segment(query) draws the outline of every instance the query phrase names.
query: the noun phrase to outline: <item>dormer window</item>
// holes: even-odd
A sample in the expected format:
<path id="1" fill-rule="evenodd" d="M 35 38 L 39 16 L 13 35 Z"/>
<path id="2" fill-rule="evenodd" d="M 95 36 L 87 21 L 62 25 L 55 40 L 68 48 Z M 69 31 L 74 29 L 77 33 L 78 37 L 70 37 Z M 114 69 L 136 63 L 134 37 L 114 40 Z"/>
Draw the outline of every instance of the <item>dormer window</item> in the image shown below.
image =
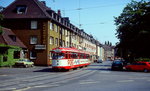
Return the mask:
<path id="1" fill-rule="evenodd" d="M 18 5 L 16 8 L 17 15 L 18 14 L 25 14 L 27 7 L 26 5 Z"/>
<path id="2" fill-rule="evenodd" d="M 16 42 L 16 36 L 14 35 L 9 35 L 9 36 L 13 42 Z"/>

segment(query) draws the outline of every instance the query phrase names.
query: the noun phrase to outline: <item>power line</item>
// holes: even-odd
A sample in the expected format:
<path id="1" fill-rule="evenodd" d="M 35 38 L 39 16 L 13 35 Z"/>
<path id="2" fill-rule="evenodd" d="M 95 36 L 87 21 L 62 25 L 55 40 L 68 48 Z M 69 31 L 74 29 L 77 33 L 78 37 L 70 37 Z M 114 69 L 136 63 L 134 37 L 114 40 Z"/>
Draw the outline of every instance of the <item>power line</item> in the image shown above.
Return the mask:
<path id="1" fill-rule="evenodd" d="M 64 11 L 75 11 L 79 10 L 80 12 L 80 10 L 91 9 L 104 7 L 111 7 L 118 6 L 126 4 L 127 3 L 123 3 L 121 4 L 116 4 L 104 5 L 92 7 L 87 7 L 81 8 L 81 7 L 74 9 L 69 9 Z"/>

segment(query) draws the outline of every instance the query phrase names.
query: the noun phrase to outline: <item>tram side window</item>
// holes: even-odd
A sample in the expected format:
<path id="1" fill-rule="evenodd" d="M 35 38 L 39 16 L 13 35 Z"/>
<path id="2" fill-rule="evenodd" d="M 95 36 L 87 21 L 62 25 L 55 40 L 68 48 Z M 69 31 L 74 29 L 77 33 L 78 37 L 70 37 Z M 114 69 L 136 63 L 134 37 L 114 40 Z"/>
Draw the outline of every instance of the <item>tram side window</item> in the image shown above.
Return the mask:
<path id="1" fill-rule="evenodd" d="M 76 59 L 77 58 L 77 54 L 75 53 L 71 53 L 71 58 Z"/>
<path id="2" fill-rule="evenodd" d="M 65 57 L 64 53 L 53 53 L 52 59 L 61 59 Z"/>
<path id="3" fill-rule="evenodd" d="M 73 59 L 77 59 L 78 58 L 78 54 L 76 53 L 72 53 L 72 57 Z"/>
<path id="4" fill-rule="evenodd" d="M 89 59 L 89 55 L 87 53 L 86 55 L 86 59 Z"/>
<path id="5" fill-rule="evenodd" d="M 84 54 L 80 54 L 80 59 L 84 59 Z"/>
<path id="6" fill-rule="evenodd" d="M 66 53 L 65 56 L 66 59 L 69 59 L 69 53 Z"/>

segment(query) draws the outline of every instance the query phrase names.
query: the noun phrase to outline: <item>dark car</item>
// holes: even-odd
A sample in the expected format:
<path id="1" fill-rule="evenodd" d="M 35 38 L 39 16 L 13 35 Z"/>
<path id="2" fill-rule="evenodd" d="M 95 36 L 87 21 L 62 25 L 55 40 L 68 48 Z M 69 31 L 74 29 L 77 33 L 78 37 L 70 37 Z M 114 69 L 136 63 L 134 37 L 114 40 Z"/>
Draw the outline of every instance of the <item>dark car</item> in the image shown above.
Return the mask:
<path id="1" fill-rule="evenodd" d="M 98 63 L 102 63 L 103 62 L 102 59 L 98 59 L 97 62 Z"/>
<path id="2" fill-rule="evenodd" d="M 114 60 L 111 67 L 111 70 L 123 70 L 124 64 L 124 62 L 120 60 Z"/>

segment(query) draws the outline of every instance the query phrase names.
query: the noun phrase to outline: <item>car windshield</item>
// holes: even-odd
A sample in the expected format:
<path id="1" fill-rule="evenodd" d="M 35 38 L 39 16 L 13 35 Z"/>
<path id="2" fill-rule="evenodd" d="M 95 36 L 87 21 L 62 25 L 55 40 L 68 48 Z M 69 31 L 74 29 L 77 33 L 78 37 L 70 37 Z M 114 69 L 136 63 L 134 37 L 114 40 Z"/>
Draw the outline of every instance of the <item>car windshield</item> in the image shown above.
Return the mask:
<path id="1" fill-rule="evenodd" d="M 60 59 L 64 58 L 64 53 L 53 53 L 52 55 L 52 59 Z"/>

